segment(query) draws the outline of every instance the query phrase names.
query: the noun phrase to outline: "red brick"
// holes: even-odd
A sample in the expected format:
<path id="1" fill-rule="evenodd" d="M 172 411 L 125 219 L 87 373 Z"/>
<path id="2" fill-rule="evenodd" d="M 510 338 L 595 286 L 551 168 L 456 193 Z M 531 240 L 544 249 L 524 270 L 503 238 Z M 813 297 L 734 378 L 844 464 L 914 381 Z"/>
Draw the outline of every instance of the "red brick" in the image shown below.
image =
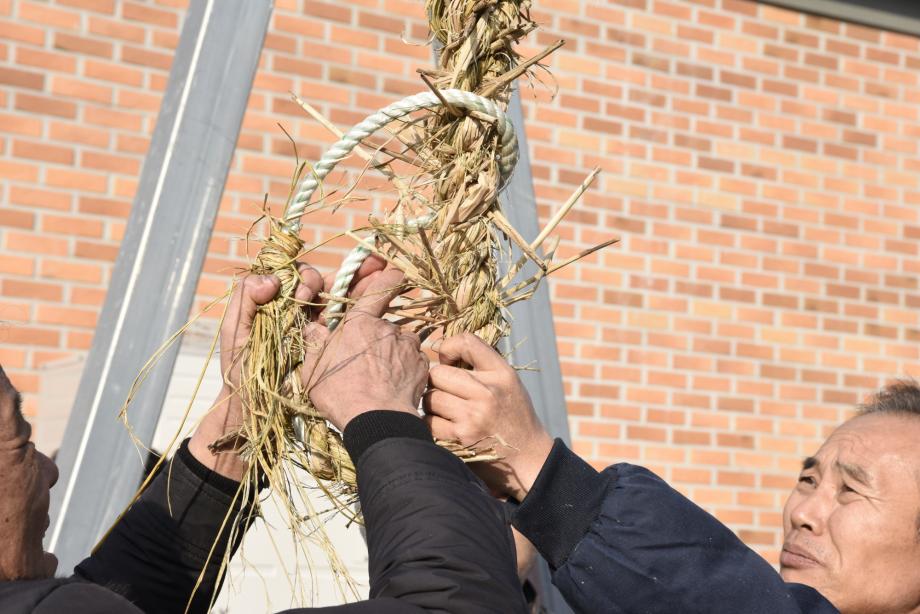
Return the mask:
<path id="1" fill-rule="evenodd" d="M 19 10 L 18 15 L 20 19 L 36 22 L 45 27 L 52 27 L 66 29 L 78 29 L 80 25 L 80 15 L 76 11 L 55 8 L 35 2 L 27 1 L 23 1 L 19 3 Z"/>
<path id="2" fill-rule="evenodd" d="M 92 38 L 81 37 L 75 35 L 58 32 L 54 38 L 54 48 L 81 54 L 86 54 L 104 58 L 112 58 L 113 48 L 111 43 Z"/>
<path id="3" fill-rule="evenodd" d="M 48 52 L 26 47 L 18 47 L 16 51 L 16 59 L 17 65 L 35 67 L 60 72 L 72 73 L 76 71 L 77 61 L 74 56 L 66 54 Z"/>
<path id="4" fill-rule="evenodd" d="M 74 152 L 72 148 L 32 142 L 17 139 L 13 143 L 13 155 L 19 157 L 28 159 L 67 165 L 72 165 L 74 160 Z"/>
<path id="5" fill-rule="evenodd" d="M 91 11 L 106 14 L 114 14 L 115 0 L 57 0 L 58 4 L 75 8 L 82 8 Z"/>
<path id="6" fill-rule="evenodd" d="M 76 105 L 70 102 L 42 96 L 23 94 L 25 93 L 17 93 L 15 99 L 15 108 L 19 110 L 44 115 L 51 115 L 68 118 L 72 119 L 76 117 Z"/>
<path id="7" fill-rule="evenodd" d="M 0 67 L 0 84 L 20 88 L 39 90 L 43 90 L 45 79 L 41 73 L 5 67 Z"/>
<path id="8" fill-rule="evenodd" d="M 57 347 L 60 343 L 60 333 L 54 329 L 14 325 L 10 325 L 0 328 L 0 342 L 7 344 L 19 344 L 31 346 L 36 346 Z"/>
<path id="9" fill-rule="evenodd" d="M 45 35 L 45 29 L 29 26 L 20 22 L 6 22 L 0 21 L 0 38 L 12 41 L 18 41 L 39 46 L 44 45 Z"/>
<path id="10" fill-rule="evenodd" d="M 273 68 L 277 71 L 315 78 L 321 77 L 323 71 L 323 67 L 321 63 L 276 54 L 273 59 Z"/>
<path id="11" fill-rule="evenodd" d="M 108 108 L 92 106 L 87 105 L 84 109 L 84 120 L 88 123 L 98 126 L 128 130 L 137 131 L 141 129 L 143 118 L 139 113 Z"/>
<path id="12" fill-rule="evenodd" d="M 81 156 L 81 165 L 83 168 L 137 176 L 140 172 L 141 160 L 136 158 L 129 157 L 121 155 L 112 155 L 99 153 L 90 151 L 86 151 Z"/>
<path id="13" fill-rule="evenodd" d="M 104 192 L 107 187 L 107 178 L 103 175 L 96 174 L 73 170 L 59 168 L 48 174 L 46 181 L 47 186 L 97 192 Z"/>
<path id="14" fill-rule="evenodd" d="M 132 86 L 140 86 L 143 82 L 144 76 L 141 70 L 120 65 L 115 63 L 97 61 L 86 59 L 84 65 L 84 73 L 86 77 Z"/>
<path id="15" fill-rule="evenodd" d="M 50 279 L 57 279 L 90 283 L 100 283 L 102 280 L 102 270 L 100 266 L 96 264 L 88 264 L 64 261 L 65 260 L 44 259 L 41 264 L 40 269 L 42 276 Z"/>
<path id="16" fill-rule="evenodd" d="M 121 51 L 121 60 L 126 63 L 160 69 L 161 70 L 168 71 L 172 63 L 173 58 L 171 54 L 158 52 L 128 45 L 123 45 Z"/>
<path id="17" fill-rule="evenodd" d="M 38 305 L 36 321 L 40 324 L 62 325 L 80 328 L 91 328 L 95 326 L 96 322 L 97 312 L 95 311 L 67 308 L 49 305 Z"/>
<path id="18" fill-rule="evenodd" d="M 2 295 L 17 298 L 28 298 L 56 302 L 61 302 L 63 295 L 62 286 L 54 284 L 21 280 L 7 279 L 2 281 Z"/>
<path id="19" fill-rule="evenodd" d="M 133 2 L 123 2 L 121 14 L 124 18 L 130 21 L 137 21 L 153 25 L 162 26 L 169 28 L 175 28 L 178 23 L 178 15 L 176 12 L 154 8 Z"/>
<path id="20" fill-rule="evenodd" d="M 5 208 L 0 210 L 0 227 L 10 227 L 33 230 L 35 226 L 35 215 L 31 212 Z"/>
<path id="21" fill-rule="evenodd" d="M 39 168 L 36 164 L 26 163 L 10 162 L 0 159 L 0 176 L 9 181 L 20 180 L 18 181 L 36 182 L 38 178 Z"/>

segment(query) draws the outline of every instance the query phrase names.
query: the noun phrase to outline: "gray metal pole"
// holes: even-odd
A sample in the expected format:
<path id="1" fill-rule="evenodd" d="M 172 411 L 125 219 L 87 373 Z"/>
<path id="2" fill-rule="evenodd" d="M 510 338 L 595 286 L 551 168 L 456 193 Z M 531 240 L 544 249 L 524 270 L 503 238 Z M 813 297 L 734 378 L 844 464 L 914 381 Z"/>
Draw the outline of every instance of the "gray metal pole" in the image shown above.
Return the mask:
<path id="1" fill-rule="evenodd" d="M 540 371 L 520 371 L 519 375 L 531 398 L 539 418 L 550 434 L 570 443 L 567 413 L 548 288 L 544 282 L 530 300 L 518 302 L 510 307 L 512 319 L 511 333 L 503 350 L 510 352 L 511 361 L 517 365 L 535 365 Z M 502 194 L 503 212 L 514 228 L 528 241 L 535 239 L 540 231 L 519 89 L 515 86 L 508 110 L 518 138 L 520 158 L 510 182 Z M 552 614 L 571 614 L 571 610 L 562 597 L 552 584 L 549 570 L 542 558 L 535 573 L 538 583 L 537 589 L 544 608 Z M 526 278 L 533 274 L 536 267 L 530 263 L 517 277 Z M 520 254 L 516 249 L 510 262 L 516 261 Z M 503 263 L 505 271 L 509 263 Z"/>
<path id="2" fill-rule="evenodd" d="M 142 171 L 122 244 L 58 458 L 61 476 L 52 493 L 51 518 L 46 547 L 60 558 L 59 574 L 68 574 L 87 554 L 134 494 L 142 477 L 143 463 L 124 426 L 116 419 L 131 384 L 148 358 L 188 318 L 272 11 L 273 0 L 191 0 L 151 143 Z M 163 356 L 132 404 L 129 417 L 136 437 L 149 446 L 157 424 L 178 350 L 178 344 Z"/>

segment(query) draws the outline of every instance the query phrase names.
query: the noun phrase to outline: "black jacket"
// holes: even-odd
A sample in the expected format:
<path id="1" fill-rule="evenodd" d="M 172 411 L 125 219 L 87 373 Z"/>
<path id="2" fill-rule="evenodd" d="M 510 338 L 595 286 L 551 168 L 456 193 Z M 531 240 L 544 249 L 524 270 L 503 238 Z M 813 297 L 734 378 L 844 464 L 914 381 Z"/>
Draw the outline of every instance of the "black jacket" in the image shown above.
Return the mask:
<path id="1" fill-rule="evenodd" d="M 532 542 L 551 566 L 553 582 L 576 612 L 587 614 L 641 613 L 684 614 L 837 614 L 837 610 L 814 589 L 798 584 L 789 584 L 761 557 L 742 543 L 729 529 L 643 467 L 617 463 L 600 474 L 557 440 L 533 487 L 514 514 L 513 525 Z"/>
<path id="2" fill-rule="evenodd" d="M 371 601 L 325 608 L 287 611 L 335 614 L 453 612 L 465 614 L 525 612 L 525 607 L 515 568 L 512 539 L 505 511 L 457 458 L 432 443 L 431 433 L 420 419 L 400 412 L 374 411 L 354 419 L 345 430 L 345 444 L 356 464 L 359 492 L 367 530 Z M 184 443 L 169 470 L 161 473 L 117 525 L 98 551 L 79 565 L 72 578 L 0 583 L 0 609 L 3 613 L 70 614 L 108 613 L 119 614 L 183 612 L 203 568 L 204 573 L 190 612 L 206 612 L 219 581 L 220 557 L 207 557 L 225 516 L 233 506 L 238 484 L 209 471 L 192 456 Z M 226 529 L 215 552 L 226 546 Z"/>

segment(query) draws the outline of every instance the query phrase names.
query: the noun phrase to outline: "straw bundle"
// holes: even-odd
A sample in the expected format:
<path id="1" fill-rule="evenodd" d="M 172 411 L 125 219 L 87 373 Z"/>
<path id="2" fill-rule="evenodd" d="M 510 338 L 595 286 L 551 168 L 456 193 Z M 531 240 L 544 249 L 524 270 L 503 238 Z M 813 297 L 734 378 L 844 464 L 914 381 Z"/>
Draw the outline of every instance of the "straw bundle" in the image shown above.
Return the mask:
<path id="1" fill-rule="evenodd" d="M 469 330 L 493 346 L 508 333 L 507 305 L 530 296 L 543 275 L 595 250 L 591 249 L 555 267 L 537 254 L 544 240 L 597 174 L 593 173 L 534 243 L 525 242 L 501 213 L 498 196 L 518 156 L 512 128 L 504 113 L 514 80 L 562 44 L 558 43 L 521 63 L 514 44 L 537 27 L 529 16 L 529 0 L 428 0 L 427 7 L 432 33 L 441 46 L 439 67 L 421 74 L 431 91 L 398 102 L 368 118 L 341 138 L 304 178 L 292 194 L 281 218 L 272 220 L 271 233 L 251 269 L 258 274 L 273 273 L 282 278 L 280 297 L 258 312 L 242 367 L 241 391 L 247 415 L 239 435 L 214 444 L 217 450 L 238 443 L 251 468 L 250 483 L 264 477 L 294 508 L 295 498 L 289 471 L 292 466 L 302 467 L 318 479 L 341 510 L 354 498 L 355 471 L 337 433 L 312 409 L 297 371 L 305 353 L 301 332 L 306 321 L 303 308 L 292 299 L 298 280 L 295 260 L 304 247 L 296 232 L 308 208 L 324 206 L 323 200 L 311 201 L 312 195 L 337 162 L 356 149 L 374 167 L 389 176 L 400 192 L 399 204 L 381 220 L 370 219 L 371 238 L 348 232 L 359 243 L 337 280 L 327 312 L 331 327 L 338 323 L 351 277 L 367 253 L 375 252 L 406 273 L 407 299 L 392 309 L 403 325 L 426 337 L 435 331 L 450 335 Z M 510 252 L 511 243 L 524 255 L 501 280 L 496 275 L 496 255 Z M 390 136 L 372 155 L 362 151 L 359 143 L 389 129 Z M 512 282 L 528 258 L 537 264 L 539 273 L 524 282 Z M 477 452 L 445 443 L 463 457 L 477 460 Z M 399 176 L 392 169 L 394 161 L 413 171 Z M 381 152 L 389 157 L 388 163 L 377 162 Z M 389 143 L 396 142 L 402 149 L 394 152 Z"/>
<path id="2" fill-rule="evenodd" d="M 505 113 L 513 81 L 562 44 L 558 42 L 530 59 L 520 62 L 514 44 L 537 27 L 529 16 L 530 0 L 428 0 L 427 7 L 432 33 L 441 46 L 439 67 L 421 73 L 429 91 L 401 100 L 378 112 L 346 132 L 303 177 L 297 174 L 283 215 L 271 220 L 271 231 L 252 267 L 252 273 L 278 275 L 283 283 L 278 298 L 258 311 L 242 360 L 240 390 L 245 416 L 240 431 L 212 444 L 214 450 L 236 449 L 250 464 L 243 488 L 244 497 L 265 480 L 290 512 L 290 524 L 295 533 L 315 535 L 320 521 L 292 470 L 300 467 L 315 477 L 336 508 L 349 515 L 355 496 L 355 470 L 338 434 L 313 409 L 299 373 L 306 349 L 301 334 L 306 322 L 305 308 L 293 298 L 299 279 L 295 260 L 305 250 L 298 235 L 301 217 L 315 208 L 332 206 L 326 196 L 312 197 L 336 163 L 355 151 L 368 162 L 368 168 L 383 172 L 399 191 L 399 204 L 380 219 L 370 218 L 368 227 L 345 233 L 359 244 L 343 266 L 328 299 L 327 322 L 334 328 L 348 304 L 347 291 L 353 275 L 367 255 L 374 252 L 406 273 L 405 296 L 390 310 L 398 323 L 426 338 L 432 333 L 455 334 L 469 330 L 493 346 L 509 331 L 506 306 L 531 296 L 542 277 L 612 242 L 585 251 L 561 263 L 550 262 L 556 247 L 548 247 L 546 259 L 539 255 L 543 243 L 597 175 L 594 171 L 533 242 L 528 243 L 514 230 L 500 210 L 498 196 L 518 158 L 513 128 Z M 437 442 L 467 461 L 495 458 L 490 448 L 466 448 L 455 442 Z M 496 272 L 497 257 L 512 253 L 512 244 L 521 255 L 501 279 Z M 515 278 L 529 260 L 537 265 L 537 273 L 521 282 Z M 361 143 L 371 143 L 374 152 L 363 151 Z M 306 104 L 297 100 L 318 119 L 319 115 Z"/>

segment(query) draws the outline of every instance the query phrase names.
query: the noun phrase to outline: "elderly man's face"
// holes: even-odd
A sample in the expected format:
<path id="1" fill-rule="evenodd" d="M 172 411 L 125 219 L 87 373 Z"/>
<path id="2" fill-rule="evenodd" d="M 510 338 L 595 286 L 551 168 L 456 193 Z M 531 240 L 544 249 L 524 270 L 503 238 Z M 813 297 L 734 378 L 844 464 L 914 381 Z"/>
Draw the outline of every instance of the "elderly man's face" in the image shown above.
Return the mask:
<path id="1" fill-rule="evenodd" d="M 814 456 L 805 461 L 799 480 L 783 511 L 785 541 L 780 561 L 783 580 L 813 586 L 843 613 L 903 614 L 920 611 L 920 532 L 917 527 L 920 510 L 920 418 L 887 414 L 871 414 L 852 419 L 837 429 Z"/>
<path id="2" fill-rule="evenodd" d="M 43 551 L 42 540 L 48 525 L 49 492 L 58 477 L 57 468 L 49 458 L 38 452 L 30 441 L 31 427 L 21 415 L 19 395 L 0 367 L 0 545 L 0 580 L 29 579 L 53 577 L 57 564 L 56 557 Z"/>

